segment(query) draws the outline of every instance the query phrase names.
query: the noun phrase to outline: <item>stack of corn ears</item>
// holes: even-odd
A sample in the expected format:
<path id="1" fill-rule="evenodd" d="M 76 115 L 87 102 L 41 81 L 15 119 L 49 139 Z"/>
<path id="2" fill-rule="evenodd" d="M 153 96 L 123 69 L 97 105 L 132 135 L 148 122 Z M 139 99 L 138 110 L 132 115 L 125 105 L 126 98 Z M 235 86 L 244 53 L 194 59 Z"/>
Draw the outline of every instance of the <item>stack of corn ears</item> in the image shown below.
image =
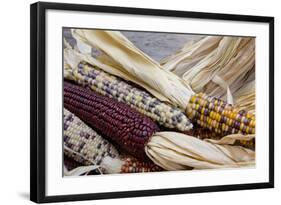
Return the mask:
<path id="1" fill-rule="evenodd" d="M 209 161 L 209 157 L 217 156 L 217 161 L 208 163 L 209 168 L 222 167 L 236 167 L 248 165 L 247 161 L 254 160 L 254 152 L 244 148 L 227 147 L 219 144 L 231 144 L 237 141 L 246 139 L 235 137 L 227 137 L 219 141 L 214 141 L 218 148 L 203 155 L 207 150 L 208 147 L 212 147 L 211 143 L 201 141 L 187 135 L 174 132 L 157 132 L 160 130 L 153 121 L 132 109 L 127 105 L 96 93 L 86 88 L 66 82 L 64 84 L 64 106 L 73 112 L 84 121 L 91 125 L 94 129 L 101 133 L 108 138 L 122 149 L 140 159 L 145 160 L 147 156 L 160 166 L 166 169 L 169 169 L 162 164 L 158 164 L 157 160 L 166 152 L 172 156 L 180 151 L 176 148 L 183 145 L 194 144 L 190 147 L 185 145 L 185 151 L 193 154 L 194 150 L 201 150 L 202 157 L 196 159 L 192 154 L 185 154 L 183 158 L 175 157 L 182 162 L 185 158 L 185 165 L 190 164 L 190 167 L 199 169 L 208 167 L 201 165 L 206 163 L 202 158 L 203 157 Z M 84 138 L 86 128 L 77 135 L 77 145 L 75 150 L 78 154 L 82 154 L 86 144 L 82 142 L 83 148 L 79 143 L 82 137 Z M 158 153 L 152 157 L 151 153 L 166 141 L 164 136 L 169 135 L 174 142 L 165 147 L 160 149 L 163 153 Z M 97 157 L 106 155 L 103 152 L 93 158 L 97 160 L 96 165 L 100 165 L 103 161 Z M 98 148 L 103 150 L 104 144 L 108 147 L 106 152 L 110 157 L 108 143 L 99 143 Z M 223 160 L 226 154 L 234 160 Z M 65 139 L 67 145 L 69 142 L 67 130 Z M 91 140 L 91 138 L 95 134 L 88 134 L 87 140 Z M 239 150 L 244 150 L 245 152 L 237 156 L 235 154 L 239 153 Z M 152 146 L 153 143 L 161 143 L 155 146 Z M 215 166 L 211 163 L 218 164 L 221 166 Z M 173 167 L 179 169 L 177 165 Z M 96 135 L 94 141 L 97 139 Z M 233 154 L 231 149 L 234 150 Z M 147 155 L 145 155 L 145 150 Z"/>
<path id="2" fill-rule="evenodd" d="M 233 56 L 237 58 L 243 56 L 237 54 L 237 50 L 244 48 L 254 48 L 247 44 L 252 40 L 238 39 L 232 39 L 217 37 L 213 39 L 212 37 L 196 42 L 197 45 L 191 45 L 193 50 L 190 55 L 196 55 L 195 60 L 189 64 L 191 70 L 188 76 L 193 76 L 195 80 L 199 81 L 199 77 L 205 80 L 202 85 L 194 83 L 198 81 L 191 81 L 184 78 L 184 72 L 176 72 L 174 68 L 166 68 L 165 65 L 168 61 L 161 65 L 153 60 L 148 56 L 137 48 L 119 32 L 96 30 L 77 30 L 75 29 L 71 31 L 76 41 L 87 46 L 94 47 L 100 50 L 105 54 L 98 58 L 94 58 L 90 55 L 73 49 L 68 46 L 65 50 L 64 60 L 65 74 L 66 78 L 72 80 L 77 81 L 77 76 L 73 75 L 73 70 L 77 69 L 80 63 L 86 63 L 90 65 L 86 68 L 90 71 L 96 68 L 110 74 L 132 82 L 140 86 L 156 98 L 181 110 L 186 111 L 189 105 L 188 103 L 195 94 L 194 90 L 204 89 L 212 81 L 224 81 L 222 78 L 229 74 L 223 69 L 230 61 L 234 66 L 237 59 L 233 60 Z M 252 141 L 255 135 L 244 135 L 238 134 L 238 136 L 229 135 L 220 140 L 200 140 L 194 137 L 176 132 L 156 132 L 149 139 L 144 149 L 148 157 L 156 164 L 167 170 L 184 169 L 191 169 L 237 167 L 249 166 L 254 164 L 255 156 L 255 152 L 250 149 L 240 146 L 234 145 L 236 141 Z M 241 126 L 235 121 L 235 126 L 244 131 L 249 130 L 247 126 L 254 119 L 250 118 L 244 119 L 249 114 L 237 115 L 242 123 Z M 209 60 L 205 62 L 216 66 L 206 69 L 200 68 L 197 64 L 207 57 Z M 202 44 L 197 44 L 203 40 L 209 42 L 207 47 Z M 178 53 L 178 61 L 185 60 L 185 57 Z M 247 93 L 250 89 L 244 90 L 239 86 L 240 93 Z M 229 113 L 236 112 L 236 108 L 231 108 Z M 249 71 L 254 68 L 245 65 Z M 230 123 L 230 128 L 226 130 L 234 130 Z M 188 46 L 182 50 L 185 51 L 190 47 Z M 233 122 L 232 117 L 227 122 Z M 240 102 L 246 101 L 241 97 Z M 213 95 L 217 91 L 215 86 Z M 247 124 L 243 125 L 245 119 Z M 177 65 L 178 63 L 171 64 L 169 65 Z M 226 86 L 231 88 L 231 84 Z M 195 64 L 196 69 L 193 69 Z"/>
<path id="3" fill-rule="evenodd" d="M 108 97 L 113 98 L 120 102 L 126 103 L 131 107 L 137 110 L 141 113 L 151 118 L 162 126 L 173 129 L 177 129 L 181 131 L 185 131 L 191 129 L 192 125 L 188 118 L 185 116 L 184 112 L 176 107 L 164 102 L 162 102 L 145 91 L 130 84 L 126 82 L 122 79 L 114 76 L 88 64 L 80 63 L 77 67 L 72 69 L 68 69 L 65 73 L 65 79 L 71 80 L 83 86 L 88 86 L 94 91 Z"/>

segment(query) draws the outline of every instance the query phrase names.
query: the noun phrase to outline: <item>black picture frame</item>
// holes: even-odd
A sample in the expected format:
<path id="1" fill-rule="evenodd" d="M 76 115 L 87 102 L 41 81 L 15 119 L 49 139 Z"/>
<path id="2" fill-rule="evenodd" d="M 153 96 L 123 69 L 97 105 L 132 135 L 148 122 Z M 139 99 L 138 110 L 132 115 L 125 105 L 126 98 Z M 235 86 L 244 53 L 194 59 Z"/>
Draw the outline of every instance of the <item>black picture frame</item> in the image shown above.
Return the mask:
<path id="1" fill-rule="evenodd" d="M 211 192 L 252 189 L 269 188 L 274 188 L 274 18 L 272 17 L 210 13 L 194 12 L 166 10 L 161 10 L 141 8 L 112 7 L 108 6 L 56 3 L 39 2 L 30 5 L 30 98 L 30 188 L 30 199 L 35 202 L 39 203 L 84 200 L 91 200 L 115 198 L 148 196 L 192 193 L 205 192 Z M 232 185 L 209 186 L 186 188 L 178 188 L 151 190 L 116 192 L 67 195 L 51 196 L 46 196 L 45 183 L 46 170 L 45 161 L 45 139 L 46 130 L 45 126 L 46 106 L 46 87 L 45 76 L 46 72 L 45 63 L 45 59 L 46 11 L 49 9 L 56 10 L 79 11 L 109 13 L 118 13 L 135 15 L 166 16 L 186 18 L 222 20 L 238 21 L 257 22 L 269 23 L 269 84 L 269 139 L 269 182 Z"/>

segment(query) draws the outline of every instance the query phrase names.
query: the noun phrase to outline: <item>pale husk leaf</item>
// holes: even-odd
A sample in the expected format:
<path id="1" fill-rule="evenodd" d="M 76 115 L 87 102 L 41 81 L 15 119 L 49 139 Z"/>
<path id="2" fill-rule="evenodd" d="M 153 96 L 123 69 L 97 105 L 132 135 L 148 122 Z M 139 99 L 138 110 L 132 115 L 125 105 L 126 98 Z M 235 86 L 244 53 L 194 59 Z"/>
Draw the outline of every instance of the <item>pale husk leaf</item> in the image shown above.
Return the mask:
<path id="1" fill-rule="evenodd" d="M 183 77 L 186 80 L 191 83 L 192 87 L 195 91 L 200 92 L 207 83 L 216 75 L 218 75 L 218 73 L 229 61 L 234 54 L 241 40 L 242 39 L 238 38 L 224 37 L 220 42 L 218 48 L 214 50 L 210 53 L 203 59 L 184 74 Z"/>
<path id="2" fill-rule="evenodd" d="M 236 53 L 231 59 L 218 74 L 219 76 L 227 82 L 234 96 L 237 90 L 244 86 L 250 78 L 255 72 L 255 48 L 254 41 L 253 39 L 249 40 L 247 39 L 241 41 L 239 48 Z M 204 92 L 205 92 L 213 96 L 221 97 L 222 98 L 225 94 L 222 89 L 215 85 L 210 83 L 204 88 Z"/>
<path id="3" fill-rule="evenodd" d="M 143 84 L 135 78 L 133 78 L 129 75 L 125 73 L 123 73 L 121 69 L 116 69 L 116 65 L 112 66 L 111 65 L 109 61 L 107 65 L 106 63 L 95 58 L 90 55 L 82 54 L 77 51 L 76 50 L 67 48 L 68 49 L 64 49 L 64 77 L 71 80 L 72 79 L 76 77 L 72 75 L 77 71 L 77 67 L 80 62 L 86 62 L 107 72 L 122 78 L 140 85 L 149 92 L 160 100 L 162 101 L 171 102 L 167 98 L 160 93 L 154 89 L 150 87 L 145 84 Z"/>
<path id="4" fill-rule="evenodd" d="M 238 96 L 234 94 L 252 78 L 254 79 L 255 65 L 255 40 L 251 38 L 227 37 L 220 37 L 210 36 L 204 38 L 197 42 L 184 48 L 169 58 L 162 62 L 162 66 L 166 69 L 170 70 L 174 73 L 181 77 L 188 83 L 190 83 L 191 87 L 197 92 L 204 92 L 212 96 L 226 99 L 228 90 L 235 96 L 233 100 L 234 105 Z M 217 77 L 221 78 L 228 86 L 222 86 L 213 79 Z"/>
<path id="5" fill-rule="evenodd" d="M 173 132 L 159 132 L 154 134 L 152 138 L 149 141 L 145 149 L 147 154 L 154 163 L 158 165 L 167 170 L 177 170 L 174 168 L 176 164 L 177 169 L 186 169 L 192 167 L 196 169 L 221 168 L 252 166 L 255 160 L 255 152 L 251 150 L 244 148 L 240 146 L 235 146 L 215 144 L 210 143 L 206 141 L 200 140 L 194 137 L 186 135 L 181 133 Z"/>
<path id="6" fill-rule="evenodd" d="M 235 103 L 239 109 L 243 109 L 253 113 L 255 114 L 255 103 L 256 99 L 255 92 L 255 80 L 251 81 L 242 87 L 235 93 L 236 103 Z"/>
<path id="7" fill-rule="evenodd" d="M 166 58 L 161 61 L 162 66 L 163 65 L 164 69 L 172 71 L 178 74 L 179 75 L 181 75 L 191 68 L 192 65 L 195 64 L 212 51 L 217 45 L 221 39 L 223 37 L 214 37 L 213 36 L 204 38 L 203 39 L 193 43 L 193 44 L 189 43 L 185 46 L 178 52 L 177 53 Z"/>
<path id="8" fill-rule="evenodd" d="M 169 101 L 185 110 L 188 101 L 194 93 L 191 89 L 181 78 L 170 72 L 165 70 L 156 62 L 147 55 L 137 48 L 125 37 L 119 32 L 115 31 L 93 30 L 88 30 L 74 29 L 72 31 L 73 35 L 77 41 L 82 41 L 90 46 L 98 48 L 120 65 L 119 67 L 113 67 L 116 69 L 127 75 L 141 86 L 150 88 L 149 91 L 153 89 L 165 96 Z"/>
<path id="9" fill-rule="evenodd" d="M 255 138 L 255 135 L 254 134 L 248 135 L 236 134 L 233 134 L 225 136 L 223 138 L 216 140 L 218 139 L 210 139 L 208 138 L 203 140 L 209 142 L 210 142 L 214 144 L 227 145 L 232 145 L 237 141 L 243 140 L 245 141 L 249 141 Z"/>

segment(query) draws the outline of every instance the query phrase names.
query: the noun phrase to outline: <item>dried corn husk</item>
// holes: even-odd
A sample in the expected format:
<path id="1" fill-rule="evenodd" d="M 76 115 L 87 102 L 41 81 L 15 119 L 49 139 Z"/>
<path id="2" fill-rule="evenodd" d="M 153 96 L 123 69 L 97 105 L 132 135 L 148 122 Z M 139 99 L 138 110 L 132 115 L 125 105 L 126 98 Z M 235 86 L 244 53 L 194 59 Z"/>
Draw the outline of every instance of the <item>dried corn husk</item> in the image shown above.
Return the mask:
<path id="1" fill-rule="evenodd" d="M 167 60 L 163 61 L 162 65 L 165 69 L 170 70 L 187 81 L 196 92 L 202 92 L 221 98 L 225 97 L 228 87 L 233 94 L 245 84 L 250 77 L 254 75 L 255 55 L 255 39 L 251 38 L 231 37 L 222 37 L 212 36 L 210 37 L 206 37 L 192 45 L 185 47 L 179 52 L 174 55 Z M 228 84 L 222 86 L 216 81 L 215 78 L 219 78 Z"/>
<path id="2" fill-rule="evenodd" d="M 213 77 L 217 75 L 220 70 L 228 63 L 231 58 L 235 53 L 235 51 L 239 45 L 241 39 L 237 38 L 225 37 L 220 41 L 218 48 L 209 54 L 197 64 L 191 68 L 191 69 L 184 73 L 183 78 L 185 80 L 191 83 L 192 86 L 195 91 L 200 92 L 203 88 Z"/>
<path id="3" fill-rule="evenodd" d="M 251 81 L 239 89 L 235 94 L 235 100 L 236 98 L 235 105 L 240 108 L 238 109 L 243 109 L 253 113 L 255 113 L 255 80 Z"/>
<path id="4" fill-rule="evenodd" d="M 226 81 L 233 95 L 235 95 L 235 92 L 242 87 L 244 87 L 250 77 L 254 76 L 255 70 L 255 48 L 254 39 L 248 39 L 248 38 L 242 40 L 236 52 L 236 53 L 227 64 L 223 68 L 218 74 L 224 81 Z M 211 94 L 209 95 L 216 96 L 222 98 L 225 94 L 226 93 L 222 92 L 222 89 L 217 86 L 213 85 L 213 87 L 211 84 L 207 86 L 206 85 L 205 92 Z M 253 88 L 255 89 L 255 85 Z"/>
<path id="5" fill-rule="evenodd" d="M 186 45 L 179 51 L 173 55 L 170 56 L 162 60 L 161 61 L 161 65 L 163 65 L 164 69 L 167 70 L 172 71 L 179 76 L 181 76 L 188 70 L 197 63 L 205 57 L 216 48 L 222 37 L 217 36 L 217 37 L 210 36 L 210 37 L 203 38 L 203 39 L 193 43 L 189 43 Z"/>
<path id="6" fill-rule="evenodd" d="M 117 67 L 120 65 L 116 65 L 116 62 L 113 66 L 113 61 L 108 57 L 106 58 L 110 59 L 105 63 L 105 57 L 101 57 L 102 60 L 97 59 L 87 54 L 82 54 L 78 51 L 70 48 L 66 48 L 65 50 L 64 48 L 64 75 L 67 79 L 71 79 L 71 70 L 77 68 L 78 64 L 83 61 L 88 63 L 111 74 L 115 75 L 122 78 L 135 83 L 136 84 L 140 85 L 149 92 L 157 98 L 162 101 L 166 102 L 170 102 L 170 100 L 164 96 L 161 93 L 147 85 L 142 83 L 139 79 L 130 76 L 120 70 L 122 69 Z"/>
<path id="7" fill-rule="evenodd" d="M 126 38 L 119 32 L 114 31 L 94 30 L 89 30 L 73 29 L 72 34 L 77 41 L 81 41 L 91 46 L 99 49 L 112 58 L 119 66 L 114 67 L 117 72 L 121 72 L 129 78 L 132 79 L 141 86 L 145 88 L 162 94 L 169 101 L 185 110 L 186 104 L 190 97 L 194 93 L 191 89 L 182 79 L 168 71 L 164 70 L 159 64 L 137 48 Z M 112 70 L 111 74 L 118 75 Z"/>
<path id="8" fill-rule="evenodd" d="M 234 145 L 238 144 L 244 147 L 254 150 L 255 148 L 255 135 L 253 134 L 249 135 L 235 134 L 231 134 L 233 135 L 228 135 L 223 137 L 220 139 L 211 139 L 213 138 L 203 139 L 206 141 L 214 144 L 225 145 Z"/>
<path id="9" fill-rule="evenodd" d="M 198 139 L 184 134 L 173 132 L 158 132 L 153 136 L 147 144 L 145 149 L 147 154 L 154 163 L 163 168 L 167 170 L 179 170 L 190 169 L 190 167 L 197 169 L 219 168 L 240 167 L 251 166 L 255 164 L 255 152 L 249 149 L 244 148 L 240 146 L 235 146 L 215 144 L 204 141 Z"/>

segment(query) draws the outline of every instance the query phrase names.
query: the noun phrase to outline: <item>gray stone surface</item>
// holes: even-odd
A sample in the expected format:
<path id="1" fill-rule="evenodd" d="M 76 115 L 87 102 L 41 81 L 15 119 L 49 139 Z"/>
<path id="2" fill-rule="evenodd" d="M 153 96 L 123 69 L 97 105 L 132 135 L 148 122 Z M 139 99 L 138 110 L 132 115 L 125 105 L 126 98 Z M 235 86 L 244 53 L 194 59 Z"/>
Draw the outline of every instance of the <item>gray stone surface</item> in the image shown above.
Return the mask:
<path id="1" fill-rule="evenodd" d="M 161 33 L 151 32 L 138 32 L 126 31 L 122 31 L 122 33 L 140 49 L 154 59 L 154 60 L 159 61 L 164 58 L 174 53 L 181 48 L 187 43 L 192 40 L 197 40 L 203 37 L 204 36 L 199 35 L 181 34 Z M 74 46 L 76 42 L 74 38 L 72 37 L 69 29 L 64 29 L 63 34 L 64 32 L 64 36 L 71 45 Z M 92 52 L 95 54 L 98 52 L 94 51 Z"/>
<path id="2" fill-rule="evenodd" d="M 150 56 L 155 60 L 159 61 L 164 58 L 174 53 L 180 49 L 188 42 L 192 40 L 196 40 L 202 37 L 202 36 L 197 35 L 181 34 L 161 33 L 143 32 L 122 32 L 128 39 L 134 43 L 137 47 Z"/>

